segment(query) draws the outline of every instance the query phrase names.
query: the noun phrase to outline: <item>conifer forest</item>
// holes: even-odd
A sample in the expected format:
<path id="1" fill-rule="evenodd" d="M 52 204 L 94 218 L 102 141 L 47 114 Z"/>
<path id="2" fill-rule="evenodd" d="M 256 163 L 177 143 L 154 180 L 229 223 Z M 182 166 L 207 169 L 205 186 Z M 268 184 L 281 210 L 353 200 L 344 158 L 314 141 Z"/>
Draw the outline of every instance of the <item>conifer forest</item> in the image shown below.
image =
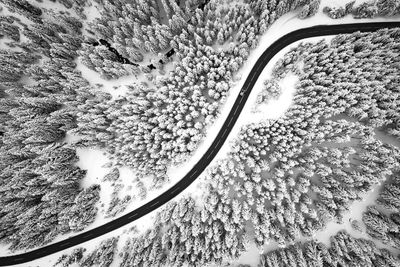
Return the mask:
<path id="1" fill-rule="evenodd" d="M 400 267 L 400 0 L 38 0 L 0 0 L 0 266 L 109 267 L 204 266 L 245 267 Z M 290 40 L 282 49 L 272 49 L 286 40 Z M 334 31 L 322 30 L 323 25 L 331 25 Z"/>

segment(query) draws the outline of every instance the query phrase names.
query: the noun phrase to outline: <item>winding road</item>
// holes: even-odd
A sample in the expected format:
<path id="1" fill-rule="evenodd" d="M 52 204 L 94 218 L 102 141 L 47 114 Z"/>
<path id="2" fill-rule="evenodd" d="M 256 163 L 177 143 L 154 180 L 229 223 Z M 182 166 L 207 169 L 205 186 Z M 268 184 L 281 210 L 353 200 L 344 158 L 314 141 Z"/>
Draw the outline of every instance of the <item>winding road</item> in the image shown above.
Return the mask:
<path id="1" fill-rule="evenodd" d="M 224 143 L 238 118 L 259 76 L 264 68 L 277 52 L 294 42 L 304 38 L 330 35 L 350 33 L 358 31 L 363 32 L 370 32 L 378 30 L 378 29 L 400 27 L 400 22 L 380 22 L 378 23 L 365 23 L 330 25 L 323 25 L 306 28 L 294 31 L 280 38 L 265 50 L 252 69 L 243 86 L 227 118 L 213 143 L 207 151 L 193 168 L 189 171 L 187 175 L 171 188 L 153 200 L 133 211 L 127 214 L 101 226 L 62 241 L 39 248 L 26 253 L 10 256 L 0 257 L 0 266 L 6 266 L 25 263 L 66 249 L 80 244 L 110 232 L 136 220 L 158 208 L 172 199 L 180 193 L 192 183 L 205 169 L 217 154 Z"/>

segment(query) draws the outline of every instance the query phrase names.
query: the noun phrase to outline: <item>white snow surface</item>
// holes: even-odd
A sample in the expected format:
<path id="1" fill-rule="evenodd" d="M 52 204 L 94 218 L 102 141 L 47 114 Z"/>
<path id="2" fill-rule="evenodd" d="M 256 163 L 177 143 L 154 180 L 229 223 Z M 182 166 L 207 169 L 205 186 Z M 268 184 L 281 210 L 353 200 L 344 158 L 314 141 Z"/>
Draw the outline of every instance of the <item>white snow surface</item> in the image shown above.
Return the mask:
<path id="1" fill-rule="evenodd" d="M 247 264 L 251 266 L 257 266 L 259 262 L 260 258 L 260 254 L 258 249 L 255 243 L 253 241 L 249 246 L 247 250 L 243 253 L 242 254 L 239 258 L 234 261 L 234 265 L 245 264 Z"/>
<path id="2" fill-rule="evenodd" d="M 118 79 L 110 80 L 103 79 L 99 73 L 95 71 L 88 68 L 84 65 L 78 59 L 77 64 L 77 69 L 81 72 L 83 77 L 93 86 L 97 85 L 101 85 L 100 90 L 109 93 L 115 99 L 121 96 L 125 95 L 128 90 L 127 85 L 128 85 L 136 81 L 135 77 L 131 76 L 122 77 Z"/>

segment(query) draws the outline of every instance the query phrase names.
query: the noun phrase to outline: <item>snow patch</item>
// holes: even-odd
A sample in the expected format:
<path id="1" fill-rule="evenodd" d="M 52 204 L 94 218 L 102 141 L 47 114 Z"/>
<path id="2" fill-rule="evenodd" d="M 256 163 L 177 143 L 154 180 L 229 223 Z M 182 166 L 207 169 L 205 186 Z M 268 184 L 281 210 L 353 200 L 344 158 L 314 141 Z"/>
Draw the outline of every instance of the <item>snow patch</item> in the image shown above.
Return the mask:
<path id="1" fill-rule="evenodd" d="M 278 83 L 282 90 L 281 96 L 277 99 L 272 99 L 267 102 L 269 103 L 261 103 L 257 108 L 256 112 L 252 114 L 248 114 L 248 118 L 247 123 L 258 122 L 267 119 L 277 119 L 284 115 L 292 103 L 292 101 L 295 91 L 296 84 L 299 80 L 297 76 L 293 74 L 288 74 L 283 80 L 278 82 Z M 255 87 L 257 87 L 257 91 L 261 92 L 264 86 L 262 78 L 259 78 Z M 252 94 L 252 98 L 257 97 L 255 94 Z"/>
<path id="2" fill-rule="evenodd" d="M 108 162 L 108 157 L 107 159 L 106 153 L 96 149 L 82 148 L 77 148 L 76 152 L 79 158 L 79 163 L 78 161 L 77 166 L 84 170 L 87 170 L 87 173 L 85 177 L 82 181 L 81 186 L 85 188 L 89 187 L 92 185 L 100 182 L 105 173 L 105 168 L 101 167 Z"/>
<path id="3" fill-rule="evenodd" d="M 81 71 L 83 79 L 85 79 L 93 86 L 99 85 L 99 89 L 103 91 L 108 93 L 115 99 L 121 96 L 125 95 L 128 90 L 127 84 L 130 84 L 138 80 L 133 76 L 134 75 L 118 78 L 120 79 L 108 80 L 103 79 L 99 73 L 95 71 L 88 68 L 84 65 L 78 59 L 77 66 L 77 70 Z"/>
<path id="4" fill-rule="evenodd" d="M 251 242 L 248 247 L 246 251 L 242 253 L 240 257 L 239 258 L 235 260 L 235 265 L 243 264 L 243 265 L 247 264 L 251 266 L 257 266 L 260 260 L 260 254 L 258 249 L 255 243 L 253 242 Z"/>

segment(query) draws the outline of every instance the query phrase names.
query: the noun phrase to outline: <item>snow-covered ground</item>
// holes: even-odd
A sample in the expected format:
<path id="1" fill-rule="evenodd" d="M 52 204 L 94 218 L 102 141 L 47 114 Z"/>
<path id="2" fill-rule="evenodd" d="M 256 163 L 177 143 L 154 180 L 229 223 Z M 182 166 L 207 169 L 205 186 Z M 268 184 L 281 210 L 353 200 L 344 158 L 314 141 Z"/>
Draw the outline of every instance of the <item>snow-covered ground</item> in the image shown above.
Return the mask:
<path id="1" fill-rule="evenodd" d="M 260 258 L 260 255 L 259 250 L 254 242 L 252 242 L 248 247 L 248 249 L 237 259 L 234 262 L 235 265 L 243 264 L 244 265 L 246 264 L 252 266 L 257 266 L 259 262 Z"/>
<path id="2" fill-rule="evenodd" d="M 131 84 L 137 81 L 134 76 L 122 77 L 118 79 L 110 80 L 103 79 L 99 73 L 95 71 L 88 68 L 79 62 L 78 58 L 77 66 L 77 70 L 81 71 L 83 77 L 92 85 L 97 87 L 98 86 L 101 91 L 108 93 L 115 99 L 126 94 L 129 89 L 128 89 L 127 85 Z"/>

